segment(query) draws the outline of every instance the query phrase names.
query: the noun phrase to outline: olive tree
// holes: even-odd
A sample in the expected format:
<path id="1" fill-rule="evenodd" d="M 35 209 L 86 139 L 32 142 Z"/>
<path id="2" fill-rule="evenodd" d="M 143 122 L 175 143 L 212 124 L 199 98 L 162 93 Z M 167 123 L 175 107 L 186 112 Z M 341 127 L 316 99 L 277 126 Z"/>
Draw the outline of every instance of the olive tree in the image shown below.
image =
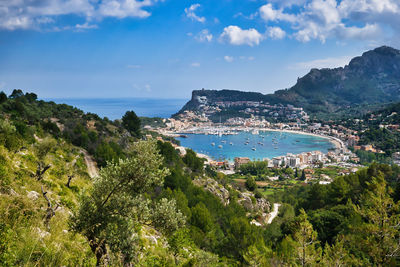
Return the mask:
<path id="1" fill-rule="evenodd" d="M 150 225 L 163 232 L 168 234 L 184 224 L 185 219 L 182 213 L 177 210 L 175 201 L 163 199 L 157 201 L 149 198 L 148 194 L 154 191 L 155 187 L 162 186 L 164 178 L 169 173 L 167 169 L 162 167 L 163 159 L 156 149 L 156 143 L 141 141 L 132 146 L 132 156 L 126 159 L 121 159 L 117 162 L 109 162 L 107 166 L 101 170 L 99 175 L 94 182 L 92 190 L 82 197 L 79 208 L 73 215 L 71 219 L 71 229 L 84 235 L 88 240 L 91 248 L 97 259 L 97 265 L 101 264 L 104 256 L 109 251 L 121 256 L 121 260 L 126 264 L 133 263 L 139 247 L 138 236 L 138 230 L 141 225 Z"/>

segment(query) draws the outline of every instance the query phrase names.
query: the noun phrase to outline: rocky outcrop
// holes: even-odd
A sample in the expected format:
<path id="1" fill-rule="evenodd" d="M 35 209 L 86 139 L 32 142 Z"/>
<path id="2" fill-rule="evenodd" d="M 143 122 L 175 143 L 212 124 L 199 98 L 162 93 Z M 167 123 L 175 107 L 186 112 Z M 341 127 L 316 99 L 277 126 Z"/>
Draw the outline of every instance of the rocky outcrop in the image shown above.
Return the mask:
<path id="1" fill-rule="evenodd" d="M 238 202 L 243 205 L 245 209 L 249 212 L 266 213 L 270 211 L 270 204 L 266 199 L 262 198 L 255 198 L 253 194 L 254 193 L 246 192 L 244 193 L 240 193 L 239 196 Z"/>
<path id="2" fill-rule="evenodd" d="M 219 184 L 216 180 L 209 178 L 200 178 L 193 181 L 194 184 L 203 188 L 219 198 L 224 205 L 228 205 L 229 203 L 229 196 L 230 196 L 229 192 L 223 185 Z"/>

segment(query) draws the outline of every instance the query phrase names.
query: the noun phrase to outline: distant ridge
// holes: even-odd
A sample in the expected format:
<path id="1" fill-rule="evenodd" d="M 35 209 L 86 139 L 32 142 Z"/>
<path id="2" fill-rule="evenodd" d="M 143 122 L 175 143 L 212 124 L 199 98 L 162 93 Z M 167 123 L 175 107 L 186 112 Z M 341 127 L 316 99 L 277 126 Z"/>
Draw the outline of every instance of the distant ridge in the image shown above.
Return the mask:
<path id="1" fill-rule="evenodd" d="M 354 58 L 344 67 L 330 69 L 326 68 L 322 69 L 311 69 L 309 73 L 298 79 L 297 83 L 289 89 L 279 90 L 272 94 L 265 95 L 260 93 L 231 90 L 196 90 L 192 92 L 192 99 L 177 113 L 179 114 L 187 110 L 196 110 L 202 104 L 199 97 L 204 96 L 207 98 L 208 104 L 220 101 L 265 101 L 271 103 L 291 104 L 298 107 L 302 107 L 308 112 L 312 114 L 322 114 L 335 113 L 350 108 L 368 109 L 370 105 L 383 104 L 400 101 L 400 51 L 391 47 L 386 46 L 382 46 L 364 53 L 360 56 Z"/>

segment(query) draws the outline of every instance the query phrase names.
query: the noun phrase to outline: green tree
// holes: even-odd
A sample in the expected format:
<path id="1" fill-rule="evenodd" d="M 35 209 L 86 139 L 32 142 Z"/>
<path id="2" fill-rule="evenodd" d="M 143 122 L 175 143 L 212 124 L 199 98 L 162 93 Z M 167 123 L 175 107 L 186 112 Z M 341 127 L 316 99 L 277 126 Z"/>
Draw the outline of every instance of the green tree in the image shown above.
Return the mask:
<path id="1" fill-rule="evenodd" d="M 140 141 L 132 146 L 132 158 L 122 159 L 115 163 L 111 163 L 101 170 L 99 177 L 95 180 L 92 191 L 81 199 L 79 210 L 75 211 L 71 219 L 71 229 L 84 235 L 88 240 L 91 248 L 97 259 L 97 265 L 102 264 L 102 259 L 108 249 L 117 254 L 121 255 L 125 264 L 130 264 L 134 262 L 139 243 L 135 234 L 141 223 L 151 224 L 159 230 L 168 234 L 184 224 L 185 220 L 183 215 L 176 208 L 175 201 L 163 199 L 157 201 L 145 196 L 153 191 L 155 187 L 162 185 L 164 177 L 168 174 L 168 170 L 161 167 L 163 159 L 156 149 L 155 143 Z"/>
<path id="2" fill-rule="evenodd" d="M 18 89 L 14 89 L 10 96 L 9 97 L 9 98 L 13 99 L 21 97 L 24 95 L 22 91 L 23 90 Z"/>
<path id="3" fill-rule="evenodd" d="M 191 220 L 191 224 L 197 227 L 203 231 L 204 233 L 208 232 L 212 230 L 214 225 L 212 219 L 212 217 L 209 211 L 205 205 L 201 202 L 194 206 L 191 210 L 191 215 L 192 213 Z"/>
<path id="4" fill-rule="evenodd" d="M 246 180 L 245 184 L 247 189 L 251 191 L 254 191 L 257 187 L 257 185 L 255 179 L 252 177 L 248 177 Z"/>
<path id="5" fill-rule="evenodd" d="M 190 149 L 186 149 L 186 153 L 184 157 L 183 156 L 183 161 L 192 171 L 197 172 L 202 172 L 204 167 L 204 159 L 200 158 L 198 158 L 196 153 L 192 150 Z"/>
<path id="6" fill-rule="evenodd" d="M 323 266 L 331 267 L 352 266 L 361 266 L 361 263 L 355 259 L 355 257 L 344 247 L 345 239 L 341 237 L 341 238 L 337 239 L 333 245 L 331 246 L 328 244 L 325 245 L 324 252 L 321 262 Z"/>
<path id="7" fill-rule="evenodd" d="M 140 119 L 136 114 L 134 111 L 127 111 L 123 117 L 122 118 L 122 126 L 129 131 L 132 135 L 136 137 L 140 137 L 141 135 L 141 123 Z"/>
<path id="8" fill-rule="evenodd" d="M 7 101 L 7 96 L 2 90 L 0 93 L 0 104 L 1 104 Z"/>
<path id="9" fill-rule="evenodd" d="M 313 229 L 312 224 L 307 220 L 307 215 L 303 209 L 301 209 L 300 214 L 297 218 L 296 223 L 296 227 L 297 229 L 293 235 L 293 240 L 297 243 L 296 248 L 296 252 L 298 261 L 301 266 L 309 266 L 315 264 L 319 260 L 321 252 L 316 246 L 319 243 L 317 239 L 317 233 Z"/>
<path id="10" fill-rule="evenodd" d="M 390 190 L 387 186 L 386 182 L 382 173 L 379 170 L 376 177 L 372 177 L 371 181 L 367 183 L 368 189 L 362 197 L 360 205 L 355 207 L 356 212 L 362 216 L 367 222 L 358 228 L 360 235 L 364 236 L 365 243 L 361 248 L 367 252 L 375 264 L 379 266 L 387 266 L 393 264 L 395 259 L 400 255 L 400 231 L 399 233 L 400 221 L 399 204 L 394 202 L 390 195 Z"/>
<path id="11" fill-rule="evenodd" d="M 305 181 L 306 179 L 305 171 L 303 170 L 301 175 L 300 180 Z"/>

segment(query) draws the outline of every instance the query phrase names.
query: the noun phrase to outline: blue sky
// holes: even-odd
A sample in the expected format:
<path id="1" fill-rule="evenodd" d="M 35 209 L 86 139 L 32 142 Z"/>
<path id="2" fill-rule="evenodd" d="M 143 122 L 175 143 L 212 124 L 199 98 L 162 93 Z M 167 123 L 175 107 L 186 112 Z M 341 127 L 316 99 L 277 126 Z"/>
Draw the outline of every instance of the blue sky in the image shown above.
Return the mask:
<path id="1" fill-rule="evenodd" d="M 384 44 L 400 48 L 400 0 L 265 0 L 206 0 L 202 1 L 176 0 L 0 0 L 0 89 L 9 92 L 14 88 L 35 92 L 42 98 L 65 98 L 88 97 L 92 98 L 127 97 L 189 98 L 192 90 L 204 88 L 213 89 L 234 89 L 267 93 L 294 85 L 298 77 L 304 75 L 312 68 L 343 66 L 353 57 L 365 51 Z"/>

